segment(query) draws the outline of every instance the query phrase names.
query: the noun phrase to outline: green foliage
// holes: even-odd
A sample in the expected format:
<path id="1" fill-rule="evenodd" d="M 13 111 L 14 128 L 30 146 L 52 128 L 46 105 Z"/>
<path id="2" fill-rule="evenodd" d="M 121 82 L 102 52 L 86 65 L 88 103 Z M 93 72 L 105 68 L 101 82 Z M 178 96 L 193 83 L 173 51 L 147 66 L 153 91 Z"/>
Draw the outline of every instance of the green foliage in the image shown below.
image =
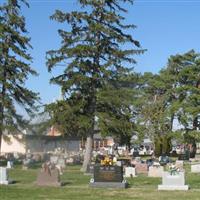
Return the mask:
<path id="1" fill-rule="evenodd" d="M 28 49 L 31 48 L 30 42 L 30 38 L 26 37 L 27 32 L 25 26 L 25 19 L 20 13 L 20 2 L 24 2 L 27 6 L 28 4 L 24 1 L 10 0 L 0 6 L 0 136 L 3 130 L 7 129 L 6 130 L 14 132 L 18 129 L 23 128 L 27 121 L 22 118 L 22 116 L 17 113 L 16 108 L 16 104 L 23 108 L 28 113 L 32 115 L 36 108 L 35 103 L 38 99 L 37 94 L 30 90 L 25 87 L 25 82 L 28 78 L 29 75 L 38 75 L 30 66 L 32 59 L 28 52 Z"/>
<path id="2" fill-rule="evenodd" d="M 65 66 L 63 73 L 58 76 L 51 79 L 51 82 L 61 86 L 64 99 L 63 101 L 59 101 L 47 107 L 48 112 L 52 113 L 52 123 L 60 125 L 65 133 L 79 133 L 85 135 L 94 133 L 95 129 L 100 129 L 103 135 L 110 134 L 118 136 L 131 135 L 134 125 L 132 121 L 133 113 L 131 107 L 133 101 L 134 91 L 132 88 L 136 85 L 134 82 L 136 76 L 129 68 L 125 67 L 136 62 L 132 55 L 143 53 L 139 43 L 130 35 L 128 30 L 136 27 L 132 25 L 123 24 L 124 18 L 120 13 L 127 12 L 121 5 L 126 2 L 132 2 L 132 0 L 113 1 L 91 0 L 78 0 L 83 11 L 74 11 L 68 13 L 58 10 L 50 18 L 61 23 L 66 23 L 71 27 L 67 30 L 59 30 L 58 32 L 62 39 L 61 46 L 58 50 L 52 50 L 47 53 L 48 58 L 47 65 L 50 72 L 53 68 L 61 64 Z M 123 44 L 131 44 L 131 49 L 125 49 Z"/>

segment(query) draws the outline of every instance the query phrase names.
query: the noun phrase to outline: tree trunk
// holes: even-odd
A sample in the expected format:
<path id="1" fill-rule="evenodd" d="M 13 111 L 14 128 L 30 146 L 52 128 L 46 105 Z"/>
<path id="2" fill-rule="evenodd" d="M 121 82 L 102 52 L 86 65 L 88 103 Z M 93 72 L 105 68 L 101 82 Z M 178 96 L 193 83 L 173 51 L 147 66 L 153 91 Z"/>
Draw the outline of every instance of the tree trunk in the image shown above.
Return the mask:
<path id="1" fill-rule="evenodd" d="M 86 149 L 84 156 L 84 160 L 81 170 L 82 172 L 86 172 L 88 164 L 89 166 L 91 162 L 91 161 L 93 146 L 93 134 L 90 134 L 87 138 L 86 144 L 85 147 L 85 151 Z"/>

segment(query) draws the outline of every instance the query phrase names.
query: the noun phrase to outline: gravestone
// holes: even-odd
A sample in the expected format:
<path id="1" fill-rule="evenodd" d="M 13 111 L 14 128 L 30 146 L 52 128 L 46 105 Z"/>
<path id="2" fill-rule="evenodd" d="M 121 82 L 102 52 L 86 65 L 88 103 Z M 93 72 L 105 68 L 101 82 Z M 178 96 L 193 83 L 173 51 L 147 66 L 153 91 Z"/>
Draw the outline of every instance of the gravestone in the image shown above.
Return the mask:
<path id="1" fill-rule="evenodd" d="M 66 167 L 65 160 L 64 158 L 59 158 L 57 162 L 57 166 L 58 165 L 62 168 L 64 169 Z"/>
<path id="2" fill-rule="evenodd" d="M 27 170 L 29 168 L 33 165 L 33 160 L 29 158 L 28 159 L 24 159 L 23 162 L 22 168 L 23 170 Z"/>
<path id="3" fill-rule="evenodd" d="M 133 167 L 125 167 L 125 177 L 135 177 L 136 176 L 135 172 L 135 168 Z"/>
<path id="4" fill-rule="evenodd" d="M 196 154 L 195 156 L 195 160 L 200 161 L 200 154 Z"/>
<path id="5" fill-rule="evenodd" d="M 50 162 L 54 164 L 57 164 L 59 157 L 54 155 L 55 156 L 51 156 L 50 158 Z"/>
<path id="6" fill-rule="evenodd" d="M 13 168 L 13 161 L 7 161 L 7 169 L 9 169 Z"/>
<path id="7" fill-rule="evenodd" d="M 0 184 L 8 185 L 8 184 L 12 183 L 11 179 L 10 181 L 8 175 L 8 171 L 6 167 L 0 167 Z"/>
<path id="8" fill-rule="evenodd" d="M 191 172 L 194 173 L 200 173 L 200 163 L 196 164 L 192 164 L 191 167 Z"/>
<path id="9" fill-rule="evenodd" d="M 67 158 L 66 160 L 66 164 L 73 164 L 74 163 L 74 159 L 72 158 Z"/>
<path id="10" fill-rule="evenodd" d="M 189 189 L 188 185 L 185 185 L 185 176 L 184 172 L 178 172 L 177 174 L 173 175 L 170 174 L 170 172 L 163 172 L 162 179 L 162 185 L 158 185 L 158 190 L 187 190 Z"/>
<path id="11" fill-rule="evenodd" d="M 58 169 L 56 169 L 53 165 L 49 165 L 46 163 L 44 163 L 41 170 L 39 172 L 37 178 L 37 185 L 42 186 L 61 186 L 60 177 Z"/>
<path id="12" fill-rule="evenodd" d="M 124 182 L 123 176 L 123 172 L 122 167 L 118 166 L 108 166 L 94 165 L 94 176 L 91 180 L 89 185 L 92 187 L 96 187 L 111 188 L 126 188 L 127 186 L 127 184 L 125 180 Z"/>
<path id="13" fill-rule="evenodd" d="M 148 173 L 148 167 L 146 163 L 136 163 L 135 166 L 136 174 L 141 174 L 139 173 L 146 174 Z"/>
<path id="14" fill-rule="evenodd" d="M 164 172 L 164 167 L 162 166 L 150 166 L 149 169 L 148 173 L 148 177 L 162 177 L 162 173 Z"/>
<path id="15" fill-rule="evenodd" d="M 43 157 L 39 154 L 35 154 L 32 156 L 32 160 L 34 160 L 36 162 L 41 162 L 42 158 Z"/>

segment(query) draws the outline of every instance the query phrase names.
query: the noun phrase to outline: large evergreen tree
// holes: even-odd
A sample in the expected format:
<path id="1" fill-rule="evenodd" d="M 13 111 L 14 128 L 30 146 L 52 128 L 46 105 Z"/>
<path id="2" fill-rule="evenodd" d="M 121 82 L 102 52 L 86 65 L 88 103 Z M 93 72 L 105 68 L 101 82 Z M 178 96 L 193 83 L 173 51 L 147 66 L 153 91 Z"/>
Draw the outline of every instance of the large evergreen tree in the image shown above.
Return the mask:
<path id="1" fill-rule="evenodd" d="M 83 166 L 83 171 L 85 171 L 87 166 L 90 162 L 92 150 L 93 138 L 96 128 L 100 129 L 102 133 L 113 133 L 119 136 L 130 135 L 133 129 L 132 116 L 131 101 L 133 101 L 133 94 L 130 88 L 135 86 L 133 80 L 135 76 L 127 67 L 136 62 L 132 56 L 144 52 L 140 48 L 140 44 L 132 36 L 128 30 L 136 27 L 133 25 L 124 25 L 124 17 L 120 14 L 127 11 L 121 6 L 125 3 L 133 3 L 133 0 L 79 0 L 81 7 L 81 11 L 75 11 L 68 13 L 57 10 L 51 18 L 59 22 L 68 24 L 70 28 L 66 30 L 59 30 L 58 32 L 62 39 L 61 47 L 57 50 L 52 50 L 47 53 L 48 57 L 47 63 L 49 71 L 56 66 L 61 64 L 65 66 L 63 73 L 58 76 L 51 79 L 52 82 L 61 86 L 64 100 L 47 107 L 53 109 L 50 112 L 54 118 L 54 123 L 62 120 L 61 127 L 64 122 L 69 123 L 66 127 L 68 131 L 80 133 L 87 137 L 87 143 Z M 64 108 L 66 112 L 59 118 L 58 110 L 64 112 Z M 128 43 L 132 44 L 129 49 L 123 45 Z"/>
<path id="2" fill-rule="evenodd" d="M 185 141 L 192 144 L 194 148 L 193 151 L 195 154 L 196 144 L 195 146 L 196 141 L 200 139 L 200 131 L 199 133 L 200 125 L 200 115 L 199 117 L 200 109 L 200 55 L 193 50 L 183 54 L 178 54 L 174 56 L 171 56 L 168 62 L 167 68 L 162 72 L 166 76 L 170 77 L 171 89 L 171 107 L 170 111 L 178 120 L 180 124 L 184 127 L 182 132 L 183 132 L 185 137 Z"/>
<path id="3" fill-rule="evenodd" d="M 19 105 L 24 108 L 27 113 L 32 114 L 35 108 L 35 103 L 38 98 L 36 93 L 33 92 L 25 87 L 25 82 L 28 78 L 29 75 L 36 75 L 36 73 L 32 68 L 31 70 L 30 64 L 32 59 L 27 50 L 31 47 L 30 43 L 30 38 L 26 37 L 27 31 L 25 25 L 25 19 L 20 13 L 20 6 L 22 2 L 28 6 L 28 5 L 24 0 L 20 1 L 16 0 L 8 0 L 7 3 L 2 4 L 0 8 L 0 145 L 1 143 L 2 135 L 4 130 L 14 133 L 20 131 L 24 128 L 27 121 L 23 119 L 21 115 L 16 112 L 16 106 Z"/>

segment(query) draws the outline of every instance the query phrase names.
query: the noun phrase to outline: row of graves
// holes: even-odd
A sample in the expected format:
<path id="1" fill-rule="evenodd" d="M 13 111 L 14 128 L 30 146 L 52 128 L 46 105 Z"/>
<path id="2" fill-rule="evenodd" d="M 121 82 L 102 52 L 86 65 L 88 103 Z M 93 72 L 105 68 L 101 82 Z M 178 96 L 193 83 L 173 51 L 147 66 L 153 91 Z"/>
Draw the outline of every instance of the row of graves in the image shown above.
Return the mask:
<path id="1" fill-rule="evenodd" d="M 169 157 L 165 156 L 159 158 L 159 160 L 150 159 L 145 161 L 138 157 L 133 159 L 129 157 L 123 158 L 118 158 L 115 156 L 105 156 L 99 155 L 96 160 L 94 164 L 89 166 L 86 174 L 92 175 L 89 184 L 90 187 L 118 188 L 127 188 L 128 186 L 127 178 L 133 178 L 140 175 L 140 174 L 144 174 L 148 177 L 161 177 L 162 181 L 162 184 L 158 185 L 158 190 L 188 190 L 189 186 L 185 184 L 185 178 L 184 161 L 189 159 L 188 157 L 184 157 L 184 160 L 177 160 L 175 163 L 170 162 Z M 40 186 L 61 186 L 60 176 L 62 176 L 64 170 L 69 159 L 64 157 L 63 155 L 51 155 L 47 161 L 43 162 L 42 167 L 38 172 L 36 180 L 36 184 Z M 11 161 L 7 161 L 7 166 L 0 167 L 0 184 L 4 184 L 7 185 L 14 182 L 9 178 L 9 170 L 13 167 L 13 163 Z M 191 173 L 200 173 L 200 163 L 196 162 L 191 162 Z M 26 160 L 34 158 L 27 155 Z"/>
<path id="2" fill-rule="evenodd" d="M 158 185 L 158 190 L 188 190 L 189 186 L 185 184 L 185 177 L 184 162 L 189 162 L 189 157 L 185 155 L 181 155 L 180 160 L 176 160 L 176 162 L 171 162 L 168 156 L 162 156 L 157 160 L 151 159 L 144 161 L 139 157 L 134 158 L 136 159 L 126 158 L 121 159 L 111 156 L 104 156 L 99 160 L 98 158 L 96 163 L 89 166 L 86 175 L 90 174 L 92 177 L 89 184 L 91 187 L 118 188 L 128 188 L 128 183 L 126 178 L 133 178 L 138 176 L 141 174 L 145 175 L 148 177 L 160 177 L 162 180 L 162 184 Z M 191 173 L 200 173 L 200 162 L 192 162 L 196 160 L 191 160 Z"/>
<path id="3" fill-rule="evenodd" d="M 41 169 L 38 172 L 36 180 L 36 184 L 39 186 L 61 186 L 62 184 L 60 180 L 60 176 L 64 174 L 63 173 L 67 165 L 69 165 L 80 164 L 81 162 L 82 157 L 81 156 L 76 154 L 72 155 L 54 154 L 46 154 L 41 156 L 40 154 L 29 154 L 29 153 L 25 155 L 21 161 L 22 163 L 22 170 L 28 170 L 33 168 L 37 165 L 41 165 Z M 0 162 L 0 184 L 6 185 L 11 184 L 16 182 L 10 178 L 9 176 L 9 172 L 13 167 L 14 169 L 14 163 L 16 163 L 10 157 L 5 166 L 5 159 L 4 162 Z"/>

